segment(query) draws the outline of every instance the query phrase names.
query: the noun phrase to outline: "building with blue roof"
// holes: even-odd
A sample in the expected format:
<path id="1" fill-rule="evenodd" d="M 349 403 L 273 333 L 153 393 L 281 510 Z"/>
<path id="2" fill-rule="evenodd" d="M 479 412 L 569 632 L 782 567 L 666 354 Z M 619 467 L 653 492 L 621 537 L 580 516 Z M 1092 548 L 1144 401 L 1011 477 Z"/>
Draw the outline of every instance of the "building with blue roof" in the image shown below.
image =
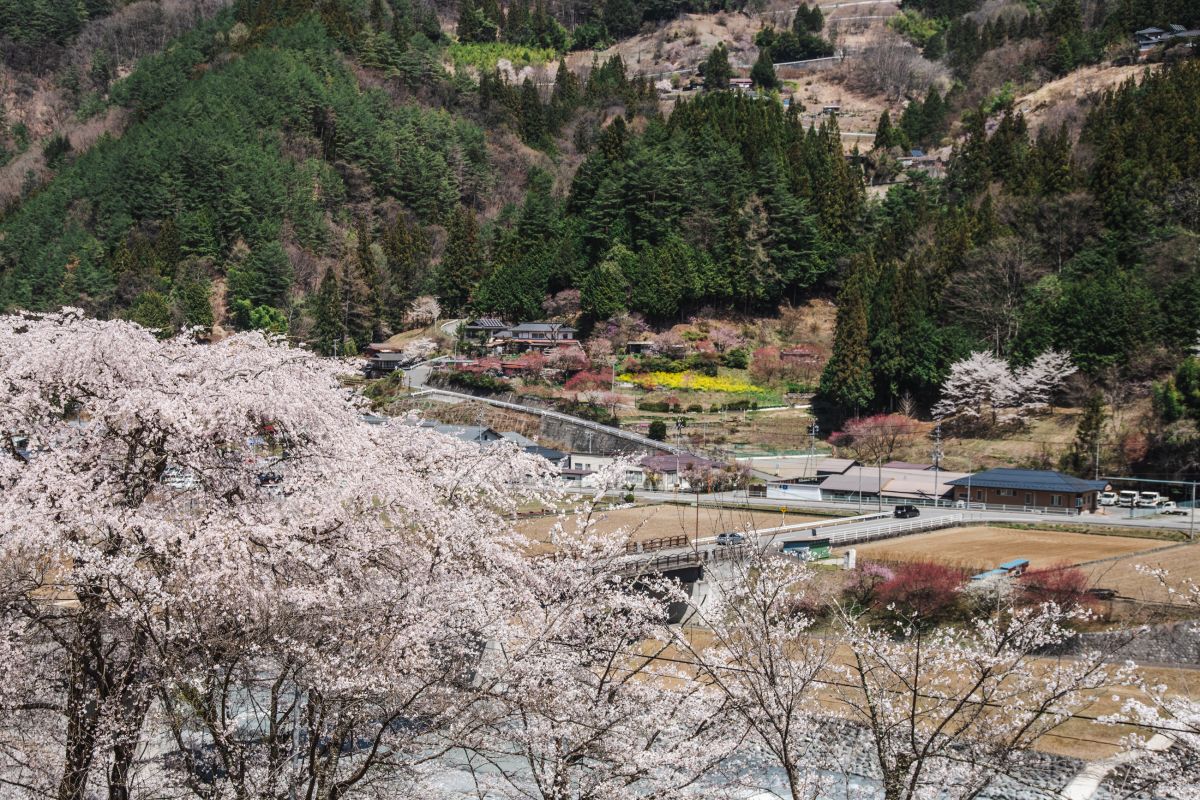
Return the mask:
<path id="1" fill-rule="evenodd" d="M 1094 512 L 1098 506 L 1098 494 L 1108 488 L 1107 482 L 1082 479 L 1056 471 L 1003 468 L 996 468 L 948 481 L 953 488 L 953 496 L 956 501 L 1002 506 L 1027 508 L 1033 510 L 1071 513 Z"/>

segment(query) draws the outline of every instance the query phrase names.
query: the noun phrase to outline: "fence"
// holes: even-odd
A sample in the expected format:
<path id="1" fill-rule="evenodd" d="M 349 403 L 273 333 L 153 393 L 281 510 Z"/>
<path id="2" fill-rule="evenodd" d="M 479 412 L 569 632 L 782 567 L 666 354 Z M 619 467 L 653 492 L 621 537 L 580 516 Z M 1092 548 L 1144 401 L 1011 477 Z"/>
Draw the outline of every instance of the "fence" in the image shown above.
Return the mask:
<path id="1" fill-rule="evenodd" d="M 872 506 L 911 505 L 926 507 L 949 508 L 978 511 L 1013 512 L 1067 516 L 1075 516 L 1080 514 L 1080 509 L 1064 507 L 1059 508 L 1024 505 L 991 504 L 959 500 L 886 496 L 866 495 L 858 496 L 856 492 L 823 493 L 821 502 L 856 505 L 860 508 Z"/>
<path id="2" fill-rule="evenodd" d="M 628 542 L 625 546 L 626 554 L 634 554 L 654 551 L 663 549 L 685 547 L 689 546 L 689 538 L 685 535 L 676 535 L 667 537 L 660 537 L 638 542 Z"/>
<path id="3" fill-rule="evenodd" d="M 744 544 L 735 544 L 661 555 L 650 558 L 628 560 L 618 566 L 616 571 L 627 576 L 634 575 L 645 575 L 658 572 L 679 570 L 743 557 L 752 545 Z"/>
<path id="4" fill-rule="evenodd" d="M 963 514 L 953 514 L 935 518 L 910 520 L 839 533 L 829 533 L 830 544 L 839 545 L 893 538 L 917 532 L 953 527 L 963 524 Z"/>

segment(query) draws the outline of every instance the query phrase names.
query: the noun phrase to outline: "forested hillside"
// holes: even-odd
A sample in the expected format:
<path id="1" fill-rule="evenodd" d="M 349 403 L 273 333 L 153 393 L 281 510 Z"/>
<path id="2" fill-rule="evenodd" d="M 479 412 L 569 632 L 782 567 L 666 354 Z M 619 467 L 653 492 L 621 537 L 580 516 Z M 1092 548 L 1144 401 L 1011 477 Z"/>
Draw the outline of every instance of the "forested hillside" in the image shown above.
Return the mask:
<path id="1" fill-rule="evenodd" d="M 630 5 L 473 4 L 454 10 L 400 0 L 311 3 L 304 0 L 243 0 L 214 15 L 211 7 L 185 32 L 127 72 L 95 83 L 93 103 L 122 111 L 126 124 L 79 152 L 62 136 L 41 143 L 48 179 L 31 183 L 0 219 L 0 304 L 42 309 L 73 303 L 102 316 L 127 316 L 164 329 L 184 324 L 271 328 L 340 353 L 399 331 L 414 297 L 431 293 L 447 312 L 540 318 L 548 297 L 577 290 L 579 299 L 553 306 L 583 327 L 631 312 L 662 326 L 711 308 L 753 316 L 820 295 L 838 299 L 838 327 L 820 396 L 836 415 L 896 406 L 907 399 L 929 408 L 953 363 L 983 348 L 1019 365 L 1050 349 L 1065 350 L 1091 380 L 1150 381 L 1173 369 L 1200 329 L 1200 140 L 1200 65 L 1184 55 L 1091 102 L 1083 119 L 1030 130 L 1009 91 L 974 101 L 979 66 L 997 52 L 1016 53 L 1047 75 L 1112 54 L 1130 25 L 1196 21 L 1192 5 L 1129 0 L 1100 12 L 1063 0 L 986 18 L 972 0 L 912 2 L 889 26 L 924 47 L 926 62 L 946 65 L 959 80 L 911 95 L 893 119 L 880 118 L 874 148 L 847 154 L 835 116 L 816 118 L 797 101 L 785 110 L 777 94 L 726 91 L 730 66 L 721 47 L 704 64 L 706 89 L 661 105 L 652 86 L 615 57 L 574 73 L 561 60 L 549 84 L 513 83 L 507 70 L 451 68 L 449 31 L 482 46 L 538 45 L 559 56 L 590 23 L 611 39 L 627 29 L 613 21 L 626 12 L 643 22 L 684 9 Z M 867 200 L 863 178 L 913 145 L 954 145 L 944 177 L 911 173 L 879 199 Z M 3 19 L 9 40 L 69 47 L 76 22 L 31 28 L 9 6 Z M 822 30 L 803 7 L 788 34 Z M 766 60 L 755 67 L 758 83 L 782 86 Z M 521 202 L 494 203 L 498 189 Z"/>

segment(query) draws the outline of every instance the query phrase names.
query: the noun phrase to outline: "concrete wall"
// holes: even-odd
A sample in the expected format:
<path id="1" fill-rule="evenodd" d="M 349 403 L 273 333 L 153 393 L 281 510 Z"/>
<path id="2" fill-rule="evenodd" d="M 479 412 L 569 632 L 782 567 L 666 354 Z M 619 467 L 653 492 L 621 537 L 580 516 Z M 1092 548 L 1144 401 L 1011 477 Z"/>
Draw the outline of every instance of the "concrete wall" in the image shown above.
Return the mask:
<path id="1" fill-rule="evenodd" d="M 606 433 L 600 430 L 573 424 L 560 418 L 552 417 L 540 417 L 539 434 L 548 439 L 560 443 L 568 450 L 576 453 L 619 454 L 655 454 L 654 450 L 630 441 L 618 435 Z"/>

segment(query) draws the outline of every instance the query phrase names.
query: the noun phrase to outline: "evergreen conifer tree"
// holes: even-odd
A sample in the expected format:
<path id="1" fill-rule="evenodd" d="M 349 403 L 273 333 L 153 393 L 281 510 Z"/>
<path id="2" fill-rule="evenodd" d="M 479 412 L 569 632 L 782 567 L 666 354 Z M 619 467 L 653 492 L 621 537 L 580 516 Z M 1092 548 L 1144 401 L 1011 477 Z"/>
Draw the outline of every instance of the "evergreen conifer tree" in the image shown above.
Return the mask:
<path id="1" fill-rule="evenodd" d="M 340 287 L 334 270 L 329 267 L 324 275 L 313 303 L 314 327 L 312 337 L 315 348 L 323 355 L 332 355 L 339 354 L 345 334 L 344 311 Z"/>
<path id="2" fill-rule="evenodd" d="M 1064 455 L 1060 465 L 1063 470 L 1082 477 L 1092 478 L 1099 471 L 1100 445 L 1106 418 L 1102 393 L 1096 392 L 1089 397 L 1078 423 L 1074 440 L 1070 450 Z"/>
<path id="3" fill-rule="evenodd" d="M 779 82 L 774 69 L 769 49 L 763 47 L 760 51 L 750 75 L 751 79 L 756 87 L 764 91 L 770 91 L 779 87 Z"/>
<path id="4" fill-rule="evenodd" d="M 704 91 L 728 90 L 730 80 L 732 76 L 732 69 L 729 62 L 727 49 L 722 41 L 710 53 L 704 65 Z"/>
<path id="5" fill-rule="evenodd" d="M 536 88 L 530 78 L 526 77 L 521 86 L 519 112 L 519 126 L 522 140 L 531 146 L 538 147 L 545 145 L 547 140 L 547 133 L 546 110 L 543 106 Z"/>
<path id="6" fill-rule="evenodd" d="M 875 270 L 870 254 L 856 257 L 852 270 L 839 294 L 835 334 L 832 353 L 821 377 L 820 392 L 825 399 L 846 415 L 856 414 L 869 407 L 874 397 L 873 380 L 870 358 L 867 306 L 868 276 Z"/>
<path id="7" fill-rule="evenodd" d="M 596 320 L 603 320 L 625 311 L 629 287 L 625 272 L 626 265 L 630 262 L 635 262 L 637 257 L 622 244 L 614 244 L 606 256 L 585 278 L 581 291 L 581 305 L 584 312 Z"/>
<path id="8" fill-rule="evenodd" d="M 609 35 L 616 38 L 621 38 L 631 35 L 637 31 L 641 23 L 641 14 L 633 0 L 605 0 L 602 8 L 601 19 Z"/>
<path id="9" fill-rule="evenodd" d="M 448 226 L 448 239 L 443 257 L 435 273 L 435 285 L 439 301 L 445 309 L 455 311 L 465 306 L 473 289 L 485 273 L 487 264 L 479 238 L 478 224 L 474 212 L 459 205 L 452 214 Z"/>
<path id="10" fill-rule="evenodd" d="M 881 115 L 877 127 L 873 143 L 873 148 L 878 149 L 889 149 L 900 144 L 898 130 L 892 126 L 889 112 L 885 109 Z"/>

